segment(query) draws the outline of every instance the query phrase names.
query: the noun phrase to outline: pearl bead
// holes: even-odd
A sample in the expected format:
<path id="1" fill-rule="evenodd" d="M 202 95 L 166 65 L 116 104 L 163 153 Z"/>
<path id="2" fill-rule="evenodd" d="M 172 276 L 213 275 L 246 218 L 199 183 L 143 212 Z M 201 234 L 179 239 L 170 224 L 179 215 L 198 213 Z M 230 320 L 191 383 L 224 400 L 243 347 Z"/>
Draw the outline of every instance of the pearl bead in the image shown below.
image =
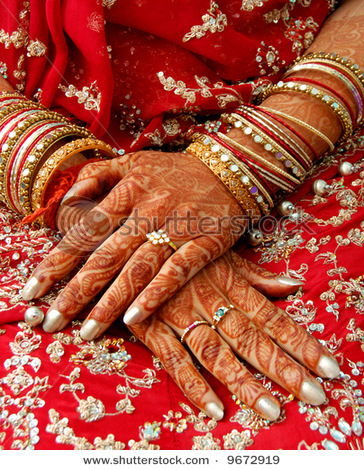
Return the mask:
<path id="1" fill-rule="evenodd" d="M 26 323 L 30 326 L 33 327 L 38 325 L 43 322 L 44 316 L 43 312 L 40 308 L 32 306 L 28 308 L 25 312 L 24 318 Z"/>
<path id="2" fill-rule="evenodd" d="M 289 201 L 285 201 L 287 200 L 280 202 L 277 208 L 279 214 L 283 216 L 289 215 L 294 209 L 294 205 Z"/>
<path id="3" fill-rule="evenodd" d="M 319 196 L 323 196 L 328 193 L 331 187 L 323 180 L 317 180 L 313 182 L 312 188 L 313 192 L 317 195 Z"/>
<path id="4" fill-rule="evenodd" d="M 261 232 L 257 229 L 251 229 L 247 234 L 247 240 L 249 244 L 253 246 L 257 246 L 261 244 L 263 240 L 263 236 Z"/>
<path id="5" fill-rule="evenodd" d="M 354 165 L 349 162 L 341 162 L 339 166 L 339 173 L 343 176 L 347 176 L 353 174 L 354 170 Z"/>

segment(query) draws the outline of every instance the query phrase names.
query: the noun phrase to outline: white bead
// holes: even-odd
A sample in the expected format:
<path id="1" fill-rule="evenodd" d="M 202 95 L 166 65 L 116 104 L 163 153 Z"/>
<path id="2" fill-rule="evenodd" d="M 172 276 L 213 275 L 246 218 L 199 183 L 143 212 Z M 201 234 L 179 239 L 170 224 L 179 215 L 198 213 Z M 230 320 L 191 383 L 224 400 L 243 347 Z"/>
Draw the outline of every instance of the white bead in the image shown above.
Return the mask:
<path id="1" fill-rule="evenodd" d="M 319 196 L 323 196 L 329 192 L 330 188 L 330 186 L 323 180 L 317 180 L 313 182 L 312 188 L 313 192 L 317 195 Z"/>
<path id="2" fill-rule="evenodd" d="M 339 166 L 339 173 L 343 176 L 347 176 L 353 174 L 354 170 L 354 166 L 349 162 L 341 162 Z"/>
<path id="3" fill-rule="evenodd" d="M 278 206 L 277 209 L 280 215 L 285 216 L 290 214 L 294 210 L 294 206 L 290 201 L 284 200 L 286 201 L 281 201 Z"/>
<path id="4" fill-rule="evenodd" d="M 253 246 L 256 246 L 261 244 L 263 240 L 263 236 L 261 232 L 257 229 L 251 229 L 247 234 L 247 239 L 249 244 Z"/>
<path id="5" fill-rule="evenodd" d="M 33 327 L 38 325 L 43 322 L 44 316 L 43 312 L 40 308 L 32 306 L 28 308 L 25 312 L 24 318 L 26 323 L 30 326 Z"/>

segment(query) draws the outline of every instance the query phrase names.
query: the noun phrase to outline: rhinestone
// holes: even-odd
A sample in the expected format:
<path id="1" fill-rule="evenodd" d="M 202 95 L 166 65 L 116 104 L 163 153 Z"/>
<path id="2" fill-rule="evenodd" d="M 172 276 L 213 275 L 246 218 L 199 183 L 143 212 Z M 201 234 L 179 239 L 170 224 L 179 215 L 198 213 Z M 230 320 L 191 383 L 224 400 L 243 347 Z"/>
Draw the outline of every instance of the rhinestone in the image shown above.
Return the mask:
<path id="1" fill-rule="evenodd" d="M 341 443 L 345 443 L 346 442 L 346 438 L 344 434 L 341 432 L 335 429 L 330 429 L 330 433 L 333 438 L 337 441 Z"/>
<path id="2" fill-rule="evenodd" d="M 288 88 L 293 88 L 294 87 L 294 83 L 292 82 L 288 82 L 287 84 Z"/>
<path id="3" fill-rule="evenodd" d="M 253 140 L 257 143 L 260 143 L 262 141 L 262 137 L 258 135 L 255 135 Z"/>
<path id="4" fill-rule="evenodd" d="M 338 450 L 339 448 L 337 444 L 330 440 L 325 439 L 322 443 L 323 447 L 327 450 Z"/>
<path id="5" fill-rule="evenodd" d="M 307 86 L 305 85 L 300 85 L 299 88 L 300 90 L 305 91 L 307 88 Z"/>
<path id="6" fill-rule="evenodd" d="M 229 161 L 229 156 L 225 154 L 222 154 L 220 158 L 221 160 L 221 161 L 225 162 Z"/>
<path id="7" fill-rule="evenodd" d="M 326 103 L 327 102 L 330 100 L 330 97 L 327 95 L 324 95 L 323 99 Z"/>
<path id="8" fill-rule="evenodd" d="M 252 133 L 252 128 L 250 127 L 246 127 L 244 130 L 244 134 L 249 135 Z"/>
<path id="9" fill-rule="evenodd" d="M 272 145 L 268 143 L 269 144 L 267 144 L 264 146 L 265 150 L 270 151 L 272 150 Z"/>
<path id="10" fill-rule="evenodd" d="M 230 169 L 232 172 L 237 172 L 239 169 L 240 168 L 236 165 L 232 165 L 231 164 Z"/>
<path id="11" fill-rule="evenodd" d="M 320 426 L 319 428 L 319 432 L 324 435 L 328 433 L 328 428 L 325 426 Z"/>
<path id="12" fill-rule="evenodd" d="M 314 88 L 312 88 L 311 93 L 313 95 L 317 95 L 318 93 L 318 89 Z"/>
<path id="13" fill-rule="evenodd" d="M 249 182 L 249 178 L 245 175 L 240 178 L 241 180 L 244 184 L 248 184 Z"/>
<path id="14" fill-rule="evenodd" d="M 342 432 L 348 436 L 351 436 L 352 432 L 351 426 L 342 418 L 340 418 L 338 422 L 339 427 Z"/>
<path id="15" fill-rule="evenodd" d="M 363 428 L 361 423 L 359 422 L 361 421 L 354 421 L 352 424 L 352 429 L 356 436 L 357 435 L 359 437 L 361 436 L 363 432 Z"/>
<path id="16" fill-rule="evenodd" d="M 234 127 L 238 128 L 242 127 L 242 122 L 241 121 L 237 121 L 234 123 Z"/>
<path id="17" fill-rule="evenodd" d="M 211 151 L 215 153 L 219 151 L 220 150 L 220 146 L 216 144 L 211 147 Z"/>

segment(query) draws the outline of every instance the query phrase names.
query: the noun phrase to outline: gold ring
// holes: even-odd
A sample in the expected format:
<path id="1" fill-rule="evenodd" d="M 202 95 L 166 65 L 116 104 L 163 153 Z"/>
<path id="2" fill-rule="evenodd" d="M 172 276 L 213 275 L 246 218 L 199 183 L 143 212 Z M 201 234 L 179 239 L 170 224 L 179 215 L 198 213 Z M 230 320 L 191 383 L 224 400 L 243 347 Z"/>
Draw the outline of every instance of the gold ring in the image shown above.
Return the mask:
<path id="1" fill-rule="evenodd" d="M 201 321 L 196 321 L 191 324 L 184 330 L 180 339 L 181 343 L 183 343 L 187 335 L 191 330 L 197 326 L 202 325 L 200 324 L 205 324 L 210 326 L 209 322 L 208 322 L 204 320 L 199 320 Z"/>
<path id="2" fill-rule="evenodd" d="M 229 312 L 234 306 L 230 304 L 228 307 L 220 307 L 214 314 L 212 320 L 213 318 L 213 323 L 211 327 L 211 328 L 215 330 L 219 322 L 220 322 L 227 312 Z"/>
<path id="3" fill-rule="evenodd" d="M 177 246 L 172 242 L 167 234 L 162 230 L 157 230 L 159 231 L 154 231 L 150 233 L 147 233 L 146 237 L 148 241 L 152 243 L 154 245 L 163 245 L 167 244 L 172 247 L 173 251 L 177 251 Z"/>

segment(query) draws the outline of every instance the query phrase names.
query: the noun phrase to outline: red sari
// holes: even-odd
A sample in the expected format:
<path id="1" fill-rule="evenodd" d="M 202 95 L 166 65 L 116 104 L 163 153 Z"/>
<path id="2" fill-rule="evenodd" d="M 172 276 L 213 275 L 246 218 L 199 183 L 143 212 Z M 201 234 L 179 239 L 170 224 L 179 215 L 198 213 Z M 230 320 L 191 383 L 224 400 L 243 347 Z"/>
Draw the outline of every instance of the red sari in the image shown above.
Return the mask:
<path id="1" fill-rule="evenodd" d="M 363 175 L 357 173 L 341 181 L 337 173 L 338 158 L 356 161 L 361 157 L 361 140 L 357 138 L 334 158 L 326 160 L 318 170 L 321 177 L 335 185 L 335 193 L 326 200 L 309 193 L 312 180 L 305 183 L 295 197 L 302 208 L 302 218 L 308 224 L 278 230 L 264 247 L 244 250 L 244 255 L 277 273 L 294 273 L 306 281 L 305 288 L 292 298 L 277 303 L 327 345 L 339 360 L 344 374 L 338 379 L 323 383 L 330 402 L 320 407 L 311 407 L 289 397 L 287 393 L 262 375 L 256 375 L 282 402 L 283 413 L 276 423 L 269 423 L 243 407 L 207 371 L 201 370 L 225 404 L 225 418 L 219 423 L 209 419 L 192 406 L 162 368 L 159 361 L 119 323 L 110 328 L 107 338 L 122 340 L 112 345 L 103 338 L 93 343 L 84 342 L 79 339 L 80 321 L 57 334 L 45 334 L 40 326 L 32 329 L 21 322 L 28 304 L 21 299 L 21 290 L 33 268 L 58 243 L 59 235 L 51 230 L 17 226 L 15 216 L 2 206 L 0 214 L 0 448 L 71 449 L 133 449 L 146 448 L 177 449 L 296 449 L 357 448 L 363 445 L 363 400 L 364 284 L 361 264 L 363 244 Z M 331 9 L 330 1 L 221 0 L 218 8 L 208 0 L 153 1 L 105 0 L 30 0 L 28 8 L 23 1 L 0 2 L 0 69 L 15 89 L 84 123 L 98 136 L 111 143 L 121 153 L 149 146 L 182 145 L 184 132 L 201 115 L 216 115 L 254 97 L 263 84 L 276 81 L 286 66 L 310 44 Z M 47 309 L 64 283 L 35 304 Z"/>

